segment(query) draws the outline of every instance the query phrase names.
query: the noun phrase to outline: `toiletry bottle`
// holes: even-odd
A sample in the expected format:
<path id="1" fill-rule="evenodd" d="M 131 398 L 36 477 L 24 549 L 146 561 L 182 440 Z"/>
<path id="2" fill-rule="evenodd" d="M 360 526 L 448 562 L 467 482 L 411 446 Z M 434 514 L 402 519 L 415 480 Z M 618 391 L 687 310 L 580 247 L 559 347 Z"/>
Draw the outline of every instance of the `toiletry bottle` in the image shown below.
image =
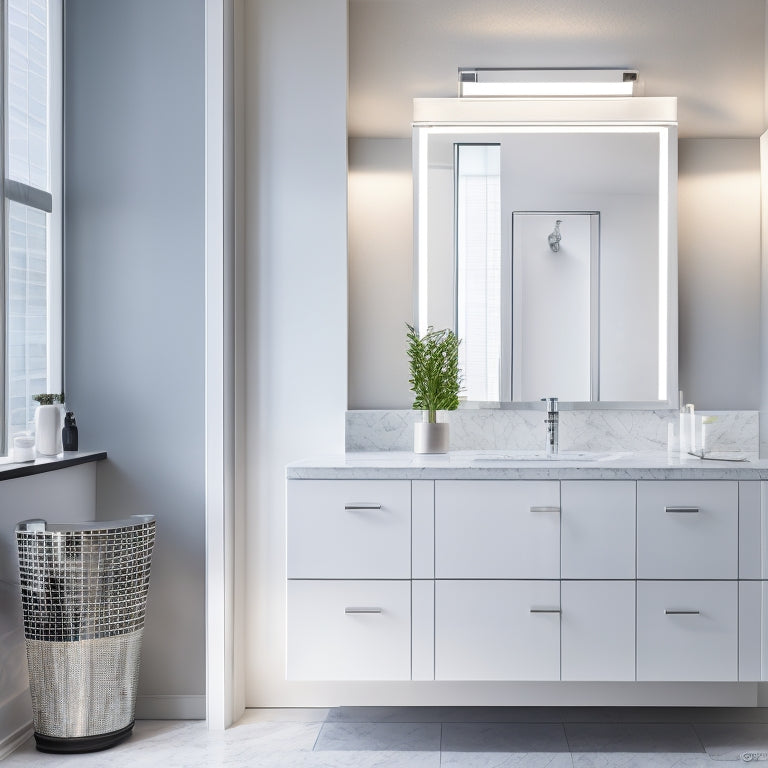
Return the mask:
<path id="1" fill-rule="evenodd" d="M 681 390 L 680 394 L 679 421 L 679 456 L 680 460 L 687 460 L 690 447 L 690 419 L 683 401 L 683 394 Z"/>
<path id="2" fill-rule="evenodd" d="M 693 404 L 687 404 L 686 409 L 689 421 L 689 451 L 695 454 L 698 450 L 698 445 L 696 423 L 696 418 Z"/>
<path id="3" fill-rule="evenodd" d="M 65 419 L 65 423 L 62 429 L 62 446 L 64 451 L 78 451 L 78 430 L 73 412 L 66 412 Z"/>

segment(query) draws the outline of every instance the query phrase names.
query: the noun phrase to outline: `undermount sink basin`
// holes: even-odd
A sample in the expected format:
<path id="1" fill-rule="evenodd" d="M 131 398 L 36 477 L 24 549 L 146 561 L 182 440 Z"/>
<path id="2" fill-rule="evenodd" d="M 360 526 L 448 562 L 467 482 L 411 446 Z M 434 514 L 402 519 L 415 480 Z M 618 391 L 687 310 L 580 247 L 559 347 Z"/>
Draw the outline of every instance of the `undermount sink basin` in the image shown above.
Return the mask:
<path id="1" fill-rule="evenodd" d="M 475 457 L 472 462 L 478 464 L 489 463 L 531 461 L 572 461 L 583 462 L 604 461 L 621 458 L 623 454 L 614 452 L 570 451 L 562 451 L 548 458 L 545 451 L 528 451 L 522 450 L 502 453 L 492 453 Z"/>

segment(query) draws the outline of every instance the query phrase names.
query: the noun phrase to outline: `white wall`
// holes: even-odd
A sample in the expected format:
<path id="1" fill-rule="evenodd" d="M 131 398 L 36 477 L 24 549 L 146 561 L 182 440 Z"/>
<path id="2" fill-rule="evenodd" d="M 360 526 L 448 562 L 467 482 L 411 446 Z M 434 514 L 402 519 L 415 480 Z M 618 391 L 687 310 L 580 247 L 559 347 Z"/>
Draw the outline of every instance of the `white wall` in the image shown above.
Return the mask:
<path id="1" fill-rule="evenodd" d="M 110 461 L 100 470 L 97 501 L 99 519 L 119 518 L 136 512 L 157 514 L 157 531 L 136 714 L 147 717 L 204 717 L 205 624 L 204 369 L 205 336 L 204 245 L 205 143 L 204 97 L 205 21 L 203 0 L 68 0 L 66 9 L 65 154 L 65 388 L 79 424 L 81 448 L 107 449 Z"/>
<path id="2" fill-rule="evenodd" d="M 97 463 L 90 463 L 32 476 L 0 481 L 0 760 L 8 748 L 14 746 L 17 737 L 28 735 L 32 720 L 32 709 L 28 686 L 27 664 L 19 589 L 18 558 L 14 531 L 16 523 L 26 519 L 41 518 L 51 523 L 64 522 L 80 522 L 94 520 L 96 512 L 96 485 Z"/>
<path id="3" fill-rule="evenodd" d="M 410 401 L 408 365 L 405 350 L 405 323 L 414 323 L 412 266 L 413 246 L 412 156 L 410 140 L 388 139 L 377 141 L 349 139 L 349 408 L 368 408 L 371 402 L 382 408 L 397 408 Z"/>
<path id="4" fill-rule="evenodd" d="M 245 5 L 245 149 L 246 453 L 247 537 L 246 548 L 246 636 L 247 640 L 246 705 L 255 706 L 303 705 L 308 700 L 284 681 L 285 565 L 285 463 L 313 454 L 344 451 L 344 417 L 347 404 L 347 144 L 346 140 L 347 0 L 254 0 Z"/>
<path id="5" fill-rule="evenodd" d="M 760 260 L 760 175 L 758 139 L 686 139 L 679 142 L 679 215 L 680 385 L 696 408 L 717 410 L 738 409 L 756 410 L 759 406 Z M 350 329 L 364 322 L 368 332 L 367 340 L 350 347 L 350 408 L 410 408 L 411 402 L 402 350 L 389 340 L 400 328 L 404 309 L 412 299 L 412 219 L 404 214 L 394 218 L 383 212 L 384 186 L 377 186 L 375 175 L 366 169 L 363 158 L 376 156 L 379 145 L 392 139 L 354 139 L 355 152 L 351 156 L 350 175 L 367 174 L 368 184 L 362 188 L 354 207 L 350 204 L 350 232 L 359 230 L 358 211 L 366 209 L 366 227 L 371 236 L 350 239 L 350 263 L 383 270 L 380 241 L 384 233 L 392 246 L 386 259 L 387 291 L 376 297 L 370 291 L 363 293 L 363 278 L 350 281 Z M 404 190 L 411 157 L 406 165 L 405 139 L 398 164 L 392 166 Z"/>
<path id="6" fill-rule="evenodd" d="M 768 457 L 768 300 L 763 300 L 761 304 L 761 343 L 760 352 L 761 366 L 760 421 L 760 458 Z M 768 297 L 768 131 L 760 137 L 761 199 L 761 221 L 763 236 L 761 244 L 761 270 L 760 281 L 762 296 Z M 768 99 L 765 107 L 768 111 Z M 765 33 L 768 34 L 768 25 Z"/>
<path id="7" fill-rule="evenodd" d="M 692 139 L 680 142 L 679 164 L 680 168 L 678 211 L 679 243 L 679 331 L 680 388 L 685 392 L 685 400 L 704 410 L 731 409 L 757 410 L 760 405 L 760 172 L 759 139 L 724 140 Z"/>

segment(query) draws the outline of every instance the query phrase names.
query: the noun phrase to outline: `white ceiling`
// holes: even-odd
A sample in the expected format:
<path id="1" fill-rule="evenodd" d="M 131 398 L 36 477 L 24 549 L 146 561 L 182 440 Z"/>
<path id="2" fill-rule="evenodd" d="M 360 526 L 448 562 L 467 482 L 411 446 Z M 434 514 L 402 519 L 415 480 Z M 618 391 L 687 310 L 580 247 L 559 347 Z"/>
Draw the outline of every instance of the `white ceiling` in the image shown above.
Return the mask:
<path id="1" fill-rule="evenodd" d="M 457 67 L 622 67 L 638 69 L 644 96 L 678 96 L 680 137 L 757 137 L 764 131 L 766 0 L 349 0 L 349 132 L 350 136 L 409 137 L 413 98 L 456 96 Z"/>

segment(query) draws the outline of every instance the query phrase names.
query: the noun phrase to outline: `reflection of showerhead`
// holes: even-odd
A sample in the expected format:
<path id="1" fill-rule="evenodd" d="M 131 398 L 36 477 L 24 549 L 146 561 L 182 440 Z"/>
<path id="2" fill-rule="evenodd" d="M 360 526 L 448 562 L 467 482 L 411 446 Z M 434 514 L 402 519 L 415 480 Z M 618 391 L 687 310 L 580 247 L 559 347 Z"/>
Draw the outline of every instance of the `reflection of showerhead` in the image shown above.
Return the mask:
<path id="1" fill-rule="evenodd" d="M 553 252 L 558 252 L 560 249 L 560 242 L 562 238 L 559 227 L 563 220 L 556 220 L 554 228 L 552 232 L 548 237 L 548 241 L 550 248 Z"/>

